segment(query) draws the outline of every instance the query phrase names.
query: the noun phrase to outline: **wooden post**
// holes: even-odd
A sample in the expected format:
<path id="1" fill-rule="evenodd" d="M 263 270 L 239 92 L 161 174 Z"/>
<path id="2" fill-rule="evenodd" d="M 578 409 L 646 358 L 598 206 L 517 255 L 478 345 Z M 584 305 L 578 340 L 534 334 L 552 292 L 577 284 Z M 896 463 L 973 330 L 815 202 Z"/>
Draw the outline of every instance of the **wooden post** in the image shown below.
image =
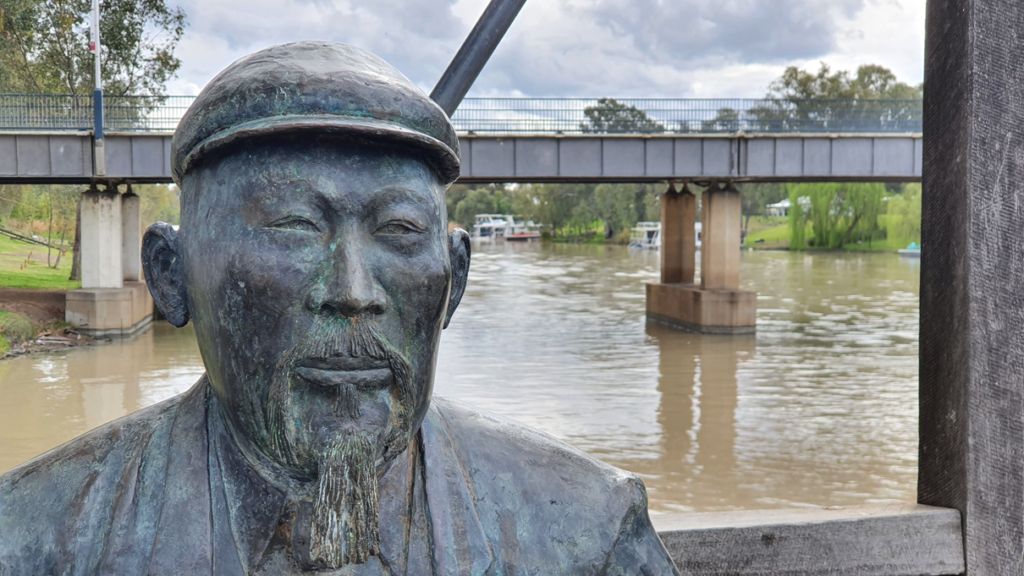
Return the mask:
<path id="1" fill-rule="evenodd" d="M 920 359 L 920 436 L 918 502 L 957 509 L 962 513 L 967 575 L 974 576 L 1024 573 L 1024 154 L 1024 2 L 1001 0 L 929 0 L 927 10 L 924 121 Z"/>
<path id="2" fill-rule="evenodd" d="M 701 290 L 738 290 L 739 285 L 741 204 L 739 191 L 734 188 L 719 189 L 714 184 L 704 192 L 702 210 L 702 259 Z"/>
<path id="3" fill-rule="evenodd" d="M 676 192 L 674 186 L 670 184 L 669 189 L 662 195 L 661 225 L 661 283 L 676 283 L 683 282 L 682 258 L 684 242 L 683 215 L 683 202 L 680 194 Z"/>

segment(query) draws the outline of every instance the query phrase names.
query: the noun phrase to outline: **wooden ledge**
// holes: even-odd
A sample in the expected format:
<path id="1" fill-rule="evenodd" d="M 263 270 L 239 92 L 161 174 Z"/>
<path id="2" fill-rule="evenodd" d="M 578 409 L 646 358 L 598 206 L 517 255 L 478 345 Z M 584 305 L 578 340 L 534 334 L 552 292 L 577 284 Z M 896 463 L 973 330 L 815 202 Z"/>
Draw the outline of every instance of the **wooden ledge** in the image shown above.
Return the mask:
<path id="1" fill-rule="evenodd" d="M 755 511 L 656 515 L 652 520 L 661 538 L 682 574 L 717 575 L 822 575 L 847 574 L 888 576 L 905 575 L 956 575 L 964 572 L 964 553 L 960 514 L 957 510 L 910 504 L 901 505 L 863 506 L 828 509 Z"/>

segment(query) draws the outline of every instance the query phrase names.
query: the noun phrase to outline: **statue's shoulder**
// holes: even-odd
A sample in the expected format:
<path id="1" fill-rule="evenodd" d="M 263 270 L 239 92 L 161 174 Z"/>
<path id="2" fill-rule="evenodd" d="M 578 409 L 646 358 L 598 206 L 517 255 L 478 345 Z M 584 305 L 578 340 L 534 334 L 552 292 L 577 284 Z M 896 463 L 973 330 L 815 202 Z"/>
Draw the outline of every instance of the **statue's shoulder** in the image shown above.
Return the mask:
<path id="1" fill-rule="evenodd" d="M 0 476 L 0 567 L 17 568 L 13 573 L 48 573 L 62 563 L 89 552 L 93 545 L 102 545 L 102 536 L 109 528 L 119 505 L 159 496 L 153 485 L 164 473 L 167 443 L 176 410 L 181 401 L 181 395 L 133 413 L 96 428 L 13 469 Z"/>
<path id="2" fill-rule="evenodd" d="M 648 519 L 646 489 L 635 475 L 601 462 L 555 437 L 520 423 L 491 414 L 461 402 L 435 397 L 433 405 L 458 457 L 473 494 L 479 517 L 493 543 L 504 547 L 510 530 L 515 534 L 521 561 L 530 564 L 534 561 L 575 568 L 565 573 L 590 573 L 576 568 L 591 565 L 596 573 L 608 568 L 616 557 L 640 551 L 645 556 L 650 552 L 663 562 L 664 550 Z M 636 550 L 618 550 L 626 540 Z"/>
<path id="3" fill-rule="evenodd" d="M 163 428 L 169 429 L 169 424 L 182 397 L 180 395 L 114 420 L 89 431 L 49 451 L 14 468 L 0 477 L 0 498 L 7 494 L 27 490 L 29 484 L 50 477 L 62 484 L 67 476 L 87 475 L 94 473 L 111 463 L 109 459 L 127 456 L 126 452 L 132 452 L 141 443 L 147 442 L 155 432 Z"/>
<path id="4" fill-rule="evenodd" d="M 441 417 L 465 469 L 472 471 L 474 484 L 482 474 L 495 479 L 514 474 L 513 483 L 536 495 L 538 487 L 553 496 L 562 494 L 580 502 L 591 499 L 612 504 L 624 513 L 626 508 L 642 500 L 646 505 L 646 495 L 642 484 L 636 476 L 598 460 L 554 436 L 516 421 L 502 417 L 462 402 L 435 396 L 433 405 Z M 610 514 L 613 508 L 605 508 Z"/>

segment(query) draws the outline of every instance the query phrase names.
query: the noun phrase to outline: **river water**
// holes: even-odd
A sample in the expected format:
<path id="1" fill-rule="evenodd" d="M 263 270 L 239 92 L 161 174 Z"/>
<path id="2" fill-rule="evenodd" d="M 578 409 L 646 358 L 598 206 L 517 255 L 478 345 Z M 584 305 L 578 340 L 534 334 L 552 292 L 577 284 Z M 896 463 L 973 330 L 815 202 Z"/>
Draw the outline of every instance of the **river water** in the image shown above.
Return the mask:
<path id="1" fill-rule="evenodd" d="M 864 255 L 744 252 L 741 270 L 743 289 L 758 291 L 758 334 L 738 337 L 692 335 L 644 322 L 644 282 L 658 279 L 658 252 L 632 252 L 621 247 L 505 244 L 475 246 L 468 291 L 441 343 L 435 393 L 458 398 L 547 431 L 605 461 L 638 474 L 647 485 L 652 513 L 847 505 L 915 500 L 917 451 L 917 343 L 919 262 L 887 254 Z M 204 371 L 191 327 L 177 330 L 162 322 L 135 339 L 60 353 L 27 356 L 0 362 L 0 473 L 103 423 L 186 390 Z"/>

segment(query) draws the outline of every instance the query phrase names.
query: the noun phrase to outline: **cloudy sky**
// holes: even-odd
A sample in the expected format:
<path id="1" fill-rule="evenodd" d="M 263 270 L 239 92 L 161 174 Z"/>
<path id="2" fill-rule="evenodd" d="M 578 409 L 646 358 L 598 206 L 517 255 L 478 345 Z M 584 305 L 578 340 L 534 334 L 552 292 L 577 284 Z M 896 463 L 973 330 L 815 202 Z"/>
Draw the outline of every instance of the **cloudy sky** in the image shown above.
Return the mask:
<path id="1" fill-rule="evenodd" d="M 890 67 L 902 81 L 922 82 L 925 0 L 529 0 L 471 91 L 472 96 L 762 97 L 768 84 L 788 65 L 816 68 L 821 60 L 839 69 L 852 69 L 869 62 Z M 177 79 L 168 86 L 169 94 L 195 94 L 220 70 L 239 57 L 269 45 L 300 39 L 329 39 L 358 45 L 382 56 L 428 92 L 435 83 L 486 5 L 487 0 L 170 0 L 185 8 L 190 24 L 177 52 L 184 63 Z"/>

